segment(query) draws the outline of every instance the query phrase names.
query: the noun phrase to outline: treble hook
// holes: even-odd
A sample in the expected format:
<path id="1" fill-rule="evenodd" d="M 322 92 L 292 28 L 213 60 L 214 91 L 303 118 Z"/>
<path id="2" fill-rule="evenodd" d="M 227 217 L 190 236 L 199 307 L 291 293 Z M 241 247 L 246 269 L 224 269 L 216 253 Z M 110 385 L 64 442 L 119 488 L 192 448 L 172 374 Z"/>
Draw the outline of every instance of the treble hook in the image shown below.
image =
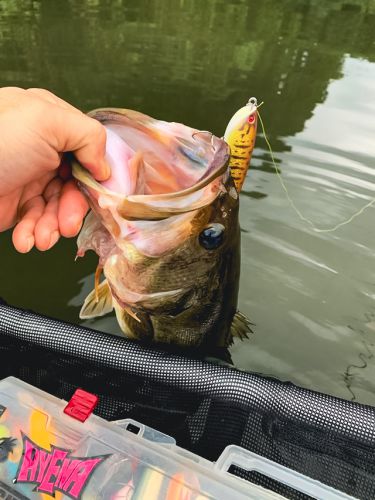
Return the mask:
<path id="1" fill-rule="evenodd" d="M 211 146 L 213 151 L 215 152 L 214 140 L 214 134 L 212 132 L 208 131 L 196 131 L 198 132 L 194 132 L 192 135 L 193 140 L 197 140 L 195 139 L 195 135 L 200 134 L 206 133 L 210 134 L 211 138 Z"/>

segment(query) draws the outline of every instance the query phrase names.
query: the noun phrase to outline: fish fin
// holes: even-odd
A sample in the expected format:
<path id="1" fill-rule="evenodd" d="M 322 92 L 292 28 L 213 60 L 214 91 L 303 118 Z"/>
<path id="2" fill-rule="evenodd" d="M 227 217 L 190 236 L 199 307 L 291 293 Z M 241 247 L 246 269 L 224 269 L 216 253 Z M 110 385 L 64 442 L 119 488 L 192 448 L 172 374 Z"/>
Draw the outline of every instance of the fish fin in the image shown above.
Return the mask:
<path id="1" fill-rule="evenodd" d="M 99 293 L 100 279 L 103 269 L 103 267 L 99 265 L 98 265 L 96 269 L 95 276 L 95 302 L 98 303 L 99 301 Z"/>
<path id="2" fill-rule="evenodd" d="M 124 306 L 123 308 L 129 316 L 136 320 L 139 323 L 141 323 L 141 321 L 138 317 L 136 313 L 128 306 Z"/>
<path id="3" fill-rule="evenodd" d="M 130 308 L 125 308 L 119 305 L 115 299 L 113 299 L 113 304 L 115 311 L 117 320 L 121 330 L 128 338 L 137 338 L 135 334 L 134 334 L 129 326 L 126 321 L 127 315 L 131 316 L 138 322 L 140 322 L 139 318 L 132 312 Z"/>
<path id="4" fill-rule="evenodd" d="M 79 317 L 82 319 L 86 319 L 105 315 L 113 310 L 113 303 L 112 296 L 107 280 L 105 280 L 93 289 L 86 298 L 80 312 Z"/>
<path id="5" fill-rule="evenodd" d="M 237 311 L 234 316 L 232 322 L 230 330 L 231 336 L 241 339 L 239 340 L 244 340 L 245 338 L 249 338 L 249 333 L 253 333 L 253 331 L 250 327 L 252 324 L 245 315 L 244 315 L 239 311 Z"/>

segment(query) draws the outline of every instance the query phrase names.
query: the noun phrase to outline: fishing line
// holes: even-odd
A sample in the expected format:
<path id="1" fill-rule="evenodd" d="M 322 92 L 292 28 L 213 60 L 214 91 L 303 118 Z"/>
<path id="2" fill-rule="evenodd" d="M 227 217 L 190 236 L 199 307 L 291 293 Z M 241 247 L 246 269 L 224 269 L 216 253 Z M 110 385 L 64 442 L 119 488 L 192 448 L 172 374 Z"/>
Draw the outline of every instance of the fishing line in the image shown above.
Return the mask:
<path id="1" fill-rule="evenodd" d="M 271 145 L 268 139 L 265 129 L 263 121 L 260 115 L 259 111 L 257 111 L 263 134 L 271 156 L 272 163 L 274 167 L 279 180 L 289 202 L 291 206 L 297 214 L 300 219 L 310 225 L 315 232 L 323 233 L 334 232 L 339 228 L 350 223 L 367 209 L 375 204 L 375 197 L 369 202 L 363 206 L 350 217 L 343 221 L 330 228 L 320 228 L 315 225 L 311 220 L 304 216 L 295 204 L 289 193 L 289 192 L 281 175 L 280 169 L 278 167 L 275 161 Z"/>

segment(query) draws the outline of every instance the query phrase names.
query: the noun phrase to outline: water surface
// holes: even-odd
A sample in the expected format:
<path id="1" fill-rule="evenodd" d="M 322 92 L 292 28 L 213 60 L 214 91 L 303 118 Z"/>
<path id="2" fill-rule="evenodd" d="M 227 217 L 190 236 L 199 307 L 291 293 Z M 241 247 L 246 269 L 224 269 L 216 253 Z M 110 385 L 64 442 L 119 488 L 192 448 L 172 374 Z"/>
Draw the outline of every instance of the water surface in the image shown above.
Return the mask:
<path id="1" fill-rule="evenodd" d="M 276 0 L 248 1 L 149 0 L 17 1 L 0 1 L 0 86 L 46 87 L 85 111 L 102 105 L 134 108 L 161 119 L 177 121 L 222 135 L 229 117 L 253 95 L 264 101 L 262 114 L 280 172 L 297 209 L 320 228 L 330 228 L 346 219 L 375 197 L 375 2 L 371 0 Z M 299 218 L 288 201 L 272 162 L 263 135 L 259 133 L 251 167 L 241 197 L 242 259 L 240 307 L 255 323 L 255 333 L 245 344 L 236 342 L 231 352 L 237 367 L 266 374 L 341 397 L 375 405 L 375 239 L 373 206 L 336 232 L 318 233 Z M 11 247 L 10 232 L 0 235 L 0 293 L 9 303 L 76 323 L 81 302 L 92 288 L 96 259 L 92 254 L 74 264 L 75 242 L 67 239 L 45 254 L 34 251 L 27 255 L 18 255 Z M 85 324 L 117 334 L 117 323 L 111 316 Z"/>

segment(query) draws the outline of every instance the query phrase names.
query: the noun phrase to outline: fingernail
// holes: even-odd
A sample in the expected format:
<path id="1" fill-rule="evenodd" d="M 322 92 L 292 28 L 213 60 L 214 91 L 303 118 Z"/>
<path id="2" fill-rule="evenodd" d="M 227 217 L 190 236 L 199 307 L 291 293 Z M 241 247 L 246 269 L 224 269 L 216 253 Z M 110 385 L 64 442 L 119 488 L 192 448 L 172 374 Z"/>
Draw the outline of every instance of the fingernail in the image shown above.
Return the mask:
<path id="1" fill-rule="evenodd" d="M 60 236 L 59 231 L 54 231 L 51 235 L 49 244 L 48 249 L 52 248 L 56 243 L 59 239 Z"/>
<path id="2" fill-rule="evenodd" d="M 27 246 L 26 253 L 30 251 L 33 248 L 34 244 L 34 238 L 35 237 L 31 236 L 27 238 L 26 243 L 27 241 Z"/>

